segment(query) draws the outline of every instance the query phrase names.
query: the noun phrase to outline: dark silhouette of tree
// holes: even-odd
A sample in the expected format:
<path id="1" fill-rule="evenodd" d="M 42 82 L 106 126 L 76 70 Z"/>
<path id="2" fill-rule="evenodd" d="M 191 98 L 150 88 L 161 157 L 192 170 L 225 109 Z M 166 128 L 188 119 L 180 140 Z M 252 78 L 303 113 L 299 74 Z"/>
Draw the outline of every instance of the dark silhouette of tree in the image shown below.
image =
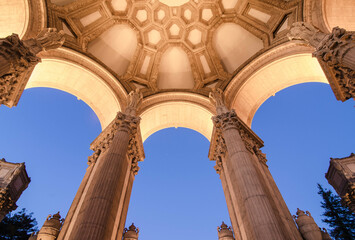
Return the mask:
<path id="1" fill-rule="evenodd" d="M 351 212 L 348 208 L 341 205 L 341 199 L 338 195 L 334 194 L 329 190 L 325 189 L 318 183 L 318 190 L 319 188 L 318 194 L 322 196 L 323 200 L 321 203 L 322 208 L 326 211 L 322 214 L 325 218 L 321 220 L 326 223 L 331 227 L 329 232 L 332 237 L 337 240 L 348 240 L 355 239 L 355 214 Z"/>
<path id="2" fill-rule="evenodd" d="M 0 224 L 0 240 L 28 240 L 32 232 L 38 231 L 36 219 L 32 217 L 32 213 L 27 214 L 25 208 L 22 209 L 22 210 L 13 214 L 10 213 L 6 215 L 2 222 Z"/>

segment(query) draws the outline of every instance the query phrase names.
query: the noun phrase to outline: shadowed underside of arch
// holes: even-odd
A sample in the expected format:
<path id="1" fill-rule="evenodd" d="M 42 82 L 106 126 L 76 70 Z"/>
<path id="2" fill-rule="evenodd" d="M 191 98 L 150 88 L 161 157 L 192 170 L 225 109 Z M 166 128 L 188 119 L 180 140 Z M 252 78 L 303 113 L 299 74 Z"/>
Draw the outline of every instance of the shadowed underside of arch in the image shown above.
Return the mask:
<path id="1" fill-rule="evenodd" d="M 199 105 L 185 102 L 169 102 L 167 103 L 162 103 L 151 108 L 141 114 L 141 125 L 140 125 L 142 136 L 144 142 L 149 136 L 158 131 L 165 128 L 174 127 L 183 127 L 195 130 L 205 136 L 209 141 L 211 138 L 213 128 L 213 124 L 211 119 L 212 115 L 209 111 L 200 106 Z"/>
<path id="2" fill-rule="evenodd" d="M 32 74 L 25 88 L 40 87 L 47 87 L 62 90 L 71 94 L 82 100 L 89 105 L 99 118 L 103 130 L 110 123 L 121 108 L 115 93 L 113 91 L 102 79 L 88 70 L 76 64 L 59 59 L 42 59 L 42 62 L 37 65 Z"/>
<path id="3" fill-rule="evenodd" d="M 313 58 L 310 53 L 301 53 L 299 54 L 291 55 L 272 62 L 254 72 L 244 83 L 235 94 L 231 106 L 232 108 L 236 109 L 239 117 L 250 127 L 254 116 L 254 115 L 260 106 L 270 97 L 274 95 L 279 91 L 290 86 L 302 83 L 311 82 L 317 82 L 328 83 L 326 78 L 316 58 Z"/>

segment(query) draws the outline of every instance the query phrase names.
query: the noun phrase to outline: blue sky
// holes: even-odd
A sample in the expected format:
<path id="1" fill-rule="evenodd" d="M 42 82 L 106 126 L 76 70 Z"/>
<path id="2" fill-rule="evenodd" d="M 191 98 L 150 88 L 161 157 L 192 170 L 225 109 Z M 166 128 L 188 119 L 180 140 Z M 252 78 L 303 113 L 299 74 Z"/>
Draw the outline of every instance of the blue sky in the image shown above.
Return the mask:
<path id="1" fill-rule="evenodd" d="M 48 214 L 60 211 L 64 218 L 87 167 L 87 157 L 92 153 L 88 146 L 102 130 L 96 116 L 88 106 L 71 95 L 54 89 L 36 88 L 25 90 L 18 106 L 13 108 L 0 107 L 0 157 L 12 162 L 26 162 L 27 171 L 32 181 L 18 202 L 19 209 L 23 207 L 32 212 L 41 226 Z M 267 154 L 269 168 L 292 214 L 299 208 L 310 211 L 318 224 L 324 226 L 321 222 L 320 198 L 317 194 L 316 184 L 320 183 L 330 189 L 324 177 L 328 167 L 330 157 L 344 157 L 355 151 L 352 137 L 355 132 L 355 104 L 352 99 L 344 103 L 337 102 L 328 84 L 312 83 L 293 86 L 279 92 L 264 103 L 254 117 L 252 128 L 265 142 L 265 146 L 262 150 Z M 149 240 L 166 239 L 168 233 L 170 239 L 217 239 L 216 227 L 223 221 L 230 222 L 221 184 L 218 176 L 213 169 L 214 163 L 207 158 L 209 143 L 202 135 L 192 130 L 180 128 L 169 128 L 158 132 L 149 137 L 144 143 L 146 158 L 144 162 L 140 163 L 141 168 L 134 183 L 126 226 L 133 222 L 141 228 L 140 239 Z"/>

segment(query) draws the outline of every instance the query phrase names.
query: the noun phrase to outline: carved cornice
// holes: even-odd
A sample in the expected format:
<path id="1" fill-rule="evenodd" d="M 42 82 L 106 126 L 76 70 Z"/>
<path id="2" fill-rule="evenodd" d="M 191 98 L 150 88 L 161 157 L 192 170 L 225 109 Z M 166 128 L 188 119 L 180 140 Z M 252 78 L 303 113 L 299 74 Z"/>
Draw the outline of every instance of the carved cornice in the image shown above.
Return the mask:
<path id="1" fill-rule="evenodd" d="M 236 114 L 234 110 L 232 110 L 213 117 L 212 119 L 214 123 L 214 127 L 209 153 L 209 159 L 217 162 L 215 168 L 218 174 L 223 167 L 221 161 L 227 154 L 227 150 L 224 138 L 223 137 L 223 131 L 232 128 L 236 128 L 239 132 L 244 143 L 246 148 L 259 159 L 262 163 L 266 164 L 267 159 L 264 153 L 259 149 L 265 145 L 262 140 L 239 118 Z"/>
<path id="2" fill-rule="evenodd" d="M 138 174 L 137 173 L 139 169 L 138 165 L 137 165 L 139 161 L 143 161 L 144 157 L 144 153 L 143 144 L 140 132 L 139 123 L 141 118 L 119 112 L 116 117 L 94 141 L 90 144 L 90 149 L 94 151 L 93 155 L 88 158 L 88 164 L 90 165 L 96 163 L 97 159 L 109 148 L 112 141 L 115 135 L 118 130 L 123 130 L 129 132 L 130 136 L 129 144 L 128 148 L 127 155 L 130 160 L 132 164 L 131 169 L 134 174 Z"/>

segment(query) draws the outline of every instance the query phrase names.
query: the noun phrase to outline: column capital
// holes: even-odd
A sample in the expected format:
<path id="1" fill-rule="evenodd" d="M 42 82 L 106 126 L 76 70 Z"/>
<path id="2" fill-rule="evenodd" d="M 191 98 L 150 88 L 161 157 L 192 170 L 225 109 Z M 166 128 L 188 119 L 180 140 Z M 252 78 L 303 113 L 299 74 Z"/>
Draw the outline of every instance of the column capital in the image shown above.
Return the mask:
<path id="1" fill-rule="evenodd" d="M 324 72 L 335 95 L 338 100 L 344 101 L 350 98 L 355 98 L 355 32 L 346 30 L 338 27 L 333 28 L 332 33 L 324 33 L 309 23 L 301 22 L 297 22 L 292 25 L 288 35 L 289 39 L 304 40 L 317 50 L 312 55 L 317 58 Z"/>
<path id="2" fill-rule="evenodd" d="M 265 154 L 259 149 L 265 145 L 262 140 L 239 118 L 234 110 L 232 110 L 223 113 L 213 117 L 212 118 L 214 125 L 211 142 L 209 154 L 209 158 L 216 161 L 216 165 L 215 168 L 218 174 L 221 172 L 222 166 L 221 159 L 226 156 L 227 150 L 226 145 L 223 136 L 223 131 L 228 129 L 233 128 L 237 129 L 246 147 L 251 153 L 255 154 L 262 163 L 266 164 L 267 160 Z"/>
<path id="3" fill-rule="evenodd" d="M 116 117 L 100 134 L 90 145 L 90 149 L 94 151 L 93 155 L 88 158 L 88 164 L 90 165 L 96 162 L 99 156 L 105 152 L 109 148 L 112 141 L 115 135 L 118 130 L 122 130 L 126 131 L 130 134 L 130 138 L 129 143 L 127 155 L 131 159 L 132 163 L 132 168 L 131 170 L 136 175 L 139 169 L 138 165 L 137 165 L 139 161 L 143 161 L 144 157 L 144 153 L 143 146 L 139 125 L 140 121 L 140 117 L 138 117 L 126 114 L 119 111 Z"/>
<path id="4" fill-rule="evenodd" d="M 4 104 L 9 107 L 16 106 L 21 95 L 36 64 L 40 62 L 40 58 L 36 56 L 39 52 L 60 47 L 64 42 L 64 31 L 57 32 L 57 30 L 53 28 L 46 28 L 36 38 L 32 38 L 27 40 L 21 40 L 17 34 L 13 34 L 5 38 L 0 38 L 0 105 Z"/>

